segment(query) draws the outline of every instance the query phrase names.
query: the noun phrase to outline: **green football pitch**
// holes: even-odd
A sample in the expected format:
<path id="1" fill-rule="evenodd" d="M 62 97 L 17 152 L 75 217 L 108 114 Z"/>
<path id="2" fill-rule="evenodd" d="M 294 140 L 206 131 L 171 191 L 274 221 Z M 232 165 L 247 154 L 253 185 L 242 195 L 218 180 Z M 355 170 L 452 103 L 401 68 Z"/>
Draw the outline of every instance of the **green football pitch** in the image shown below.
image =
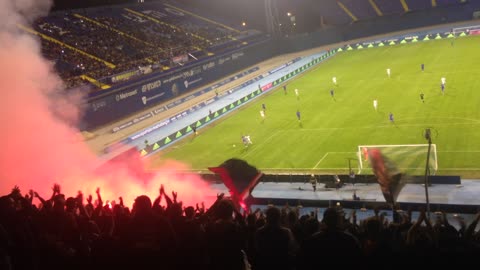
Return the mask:
<path id="1" fill-rule="evenodd" d="M 354 169 L 359 168 L 358 145 L 406 145 L 427 143 L 423 135 L 425 128 L 431 128 L 433 142 L 436 146 L 438 168 L 437 175 L 460 175 L 464 177 L 480 177 L 480 37 L 456 38 L 453 45 L 449 39 L 342 52 L 292 81 L 288 82 L 286 96 L 281 86 L 253 101 L 222 119 L 201 130 L 196 137 L 191 135 L 150 158 L 153 169 L 167 159 L 176 159 L 187 163 L 195 170 L 204 170 L 208 167 L 217 166 L 229 158 L 240 158 L 264 171 L 283 172 L 348 173 L 349 164 Z M 389 157 L 394 163 L 409 160 L 408 168 L 412 174 L 421 174 L 425 165 L 426 151 L 411 151 L 406 147 L 401 161 L 394 156 Z M 241 135 L 250 135 L 253 144 L 245 148 L 241 141 Z M 262 103 L 266 104 L 266 119 L 262 121 L 260 113 Z M 443 95 L 440 88 L 442 76 L 446 78 L 446 87 Z M 378 111 L 374 110 L 373 99 L 378 99 Z M 297 121 L 296 110 L 301 111 L 301 122 Z M 387 77 L 386 68 L 391 68 L 391 78 Z M 389 113 L 394 115 L 394 123 L 389 122 Z M 337 77 L 338 86 L 333 85 L 332 78 Z M 299 98 L 295 97 L 294 88 L 299 89 Z M 424 103 L 419 99 L 422 91 L 425 97 Z M 425 63 L 425 72 L 421 71 L 421 63 Z M 334 88 L 334 99 L 329 93 Z M 372 173 L 367 168 L 361 173 Z"/>

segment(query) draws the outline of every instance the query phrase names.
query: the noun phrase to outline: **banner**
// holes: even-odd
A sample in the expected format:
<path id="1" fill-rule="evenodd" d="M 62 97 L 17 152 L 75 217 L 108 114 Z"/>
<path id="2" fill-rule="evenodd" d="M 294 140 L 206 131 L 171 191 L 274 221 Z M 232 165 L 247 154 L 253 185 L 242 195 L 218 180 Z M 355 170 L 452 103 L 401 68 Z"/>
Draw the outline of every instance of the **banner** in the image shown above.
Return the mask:
<path id="1" fill-rule="evenodd" d="M 188 96 L 170 103 L 165 106 L 161 107 L 152 111 L 153 114 L 158 114 L 181 104 L 196 97 L 200 96 L 215 89 L 235 80 L 245 76 L 258 70 L 260 67 L 253 67 L 253 68 L 226 79 L 210 87 L 205 88 L 195 92 Z M 131 126 L 132 125 L 140 121 L 134 123 L 130 120 L 128 122 L 115 127 L 112 130 L 114 133 Z M 212 99 L 208 100 L 210 101 L 202 102 L 185 111 L 191 113 L 196 110 L 204 106 L 213 101 Z M 156 130 L 161 127 L 154 129 L 150 129 L 150 132 L 143 135 L 145 135 Z M 154 84 L 149 87 L 156 87 L 156 84 Z M 240 86 L 244 87 L 245 83 Z M 220 97 L 216 96 L 215 100 Z M 138 138 L 135 134 L 133 137 Z M 145 103 L 149 102 L 145 99 Z"/>
<path id="2" fill-rule="evenodd" d="M 250 62 L 243 60 L 245 53 L 237 51 L 228 53 L 205 60 L 188 63 L 183 67 L 164 72 L 152 72 L 150 75 L 136 76 L 140 70 L 133 71 L 117 75 L 113 77 L 117 84 L 105 91 L 98 91 L 90 94 L 82 122 L 81 128 L 86 129 L 90 129 L 103 125 L 166 101 L 181 95 L 189 91 L 194 88 L 210 83 L 237 70 L 245 64 L 252 65 L 253 59 Z M 231 60 L 221 66 L 217 65 L 216 60 L 217 58 L 229 56 Z M 128 82 L 119 82 L 129 78 Z M 236 62 L 242 60 L 241 64 Z"/>
<path id="3" fill-rule="evenodd" d="M 175 64 L 182 64 L 188 62 L 189 59 L 187 54 L 182 54 L 184 55 L 177 56 L 172 58 L 172 62 Z"/>
<path id="4" fill-rule="evenodd" d="M 130 71 L 120 74 L 116 75 L 111 77 L 111 83 L 118 83 L 118 82 L 130 80 L 132 77 L 137 76 L 142 74 L 144 73 L 139 70 L 133 70 L 135 71 Z"/>

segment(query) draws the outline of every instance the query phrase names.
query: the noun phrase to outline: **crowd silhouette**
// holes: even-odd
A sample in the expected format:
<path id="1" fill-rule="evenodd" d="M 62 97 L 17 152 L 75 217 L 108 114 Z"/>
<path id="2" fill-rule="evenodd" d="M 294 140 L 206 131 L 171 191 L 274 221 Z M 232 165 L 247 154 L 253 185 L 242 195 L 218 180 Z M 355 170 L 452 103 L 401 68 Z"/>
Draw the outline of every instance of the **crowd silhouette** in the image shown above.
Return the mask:
<path id="1" fill-rule="evenodd" d="M 95 195 L 84 196 L 80 191 L 76 196 L 68 197 L 62 193 L 60 185 L 53 185 L 51 196 L 46 199 L 32 190 L 23 195 L 17 186 L 7 195 L 0 197 L 0 269 L 99 269 L 127 268 L 188 269 L 321 269 L 325 264 L 356 265 L 374 263 L 383 259 L 410 258 L 448 258 L 479 255 L 480 234 L 476 229 L 480 214 L 468 226 L 460 220 L 460 231 L 450 224 L 444 214 L 431 223 L 423 210 L 417 220 L 411 220 L 411 212 L 398 213 L 399 222 L 388 221 L 377 209 L 374 216 L 358 222 L 355 211 L 347 218 L 340 207 L 327 208 L 322 217 L 318 217 L 316 212 L 300 216 L 298 207 L 285 206 L 281 208 L 270 206 L 264 211 L 260 210 L 240 211 L 231 200 L 219 193 L 214 204 L 208 209 L 200 202 L 194 206 L 184 206 L 175 191 L 168 193 L 162 185 L 158 197 L 152 201 L 148 196 L 142 195 L 136 198 L 131 208 L 126 205 L 121 197 L 114 201 L 105 201 L 98 188 Z"/>

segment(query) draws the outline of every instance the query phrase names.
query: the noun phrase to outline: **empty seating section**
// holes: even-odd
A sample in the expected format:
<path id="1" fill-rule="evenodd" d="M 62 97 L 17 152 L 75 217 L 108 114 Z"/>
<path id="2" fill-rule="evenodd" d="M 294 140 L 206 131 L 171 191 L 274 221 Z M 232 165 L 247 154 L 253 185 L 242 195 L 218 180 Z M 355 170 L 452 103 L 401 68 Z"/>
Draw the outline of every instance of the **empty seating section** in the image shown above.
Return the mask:
<path id="1" fill-rule="evenodd" d="M 369 0 L 341 0 L 341 1 L 359 20 L 363 19 L 367 19 L 376 17 L 377 15 L 375 11 L 368 1 Z"/>
<path id="2" fill-rule="evenodd" d="M 453 5 L 461 3 L 461 0 L 436 0 L 438 8 L 439 7 Z M 479 0 L 477 0 L 470 0 L 474 2 L 477 1 Z"/>
<path id="3" fill-rule="evenodd" d="M 375 2 L 384 15 L 395 14 L 399 14 L 404 13 L 404 10 L 399 0 L 375 0 Z"/>
<path id="4" fill-rule="evenodd" d="M 321 4 L 311 7 L 317 10 L 319 14 L 323 16 L 326 24 L 331 25 L 340 25 L 347 24 L 352 22 L 352 20 L 348 14 L 343 10 L 341 9 L 336 0 L 325 0 L 327 1 L 322 1 Z"/>
<path id="5" fill-rule="evenodd" d="M 407 3 L 409 8 L 413 11 L 418 10 L 423 10 L 427 9 L 432 8 L 432 1 L 430 0 L 406 0 L 406 4 Z"/>

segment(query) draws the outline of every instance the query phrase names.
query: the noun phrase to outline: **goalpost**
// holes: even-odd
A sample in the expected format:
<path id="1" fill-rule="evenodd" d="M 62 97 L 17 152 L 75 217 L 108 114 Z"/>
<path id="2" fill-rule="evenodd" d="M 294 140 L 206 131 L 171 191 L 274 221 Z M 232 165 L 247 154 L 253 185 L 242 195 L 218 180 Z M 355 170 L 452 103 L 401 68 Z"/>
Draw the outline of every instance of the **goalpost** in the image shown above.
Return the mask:
<path id="1" fill-rule="evenodd" d="M 462 27 L 454 28 L 453 27 L 452 32 L 455 36 L 456 37 L 463 32 L 468 32 L 472 31 L 472 32 L 476 33 L 480 31 L 480 25 L 473 25 L 475 26 Z"/>
<path id="2" fill-rule="evenodd" d="M 385 157 L 393 162 L 401 171 L 414 175 L 423 175 L 424 173 L 428 148 L 428 144 L 410 144 L 406 145 L 362 145 L 358 146 L 357 157 L 359 161 L 360 172 L 367 170 L 370 174 L 371 170 L 370 163 L 368 159 L 368 150 L 373 149 L 378 149 Z M 430 152 L 429 169 L 433 176 L 438 169 L 438 159 L 436 145 L 432 143 Z"/>

